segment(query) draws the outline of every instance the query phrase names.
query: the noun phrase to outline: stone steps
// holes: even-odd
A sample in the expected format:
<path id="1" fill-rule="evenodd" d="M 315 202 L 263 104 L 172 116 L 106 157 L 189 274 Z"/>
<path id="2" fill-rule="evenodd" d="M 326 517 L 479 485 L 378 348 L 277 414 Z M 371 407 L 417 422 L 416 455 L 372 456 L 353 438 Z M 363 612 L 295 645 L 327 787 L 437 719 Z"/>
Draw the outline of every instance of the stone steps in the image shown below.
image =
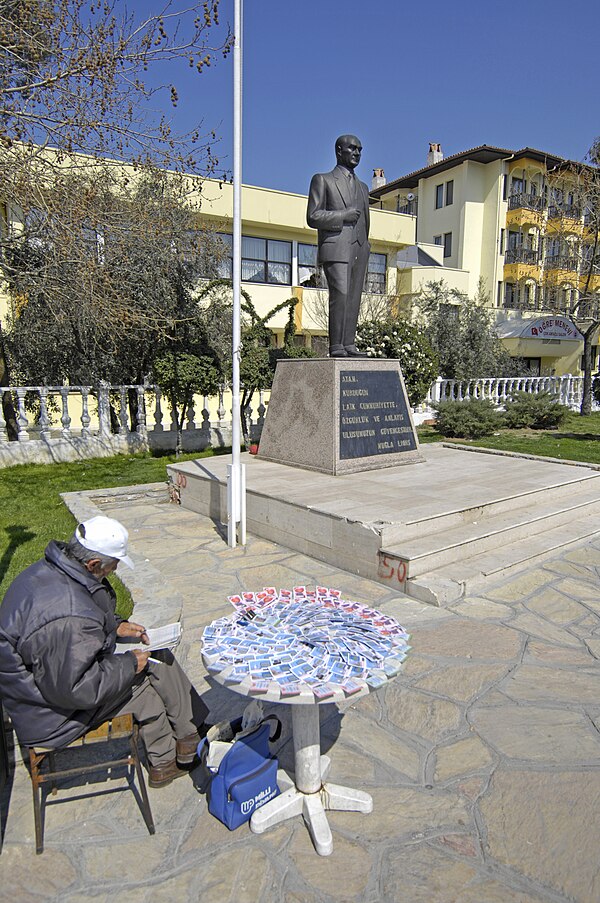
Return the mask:
<path id="1" fill-rule="evenodd" d="M 588 472 L 579 468 L 574 468 L 570 478 L 562 482 L 524 492 L 507 492 L 505 496 L 493 499 L 483 504 L 474 506 L 459 507 L 412 519 L 409 514 L 401 525 L 387 529 L 385 540 L 390 543 L 400 542 L 472 523 L 481 523 L 492 520 L 505 513 L 518 517 L 522 509 L 533 506 L 540 512 L 550 498 L 553 503 L 564 500 L 574 503 L 580 499 L 586 499 L 591 495 L 600 501 L 600 473 Z"/>
<path id="2" fill-rule="evenodd" d="M 568 499 L 561 493 L 551 489 L 544 494 L 544 501 L 533 505 L 530 499 L 518 507 L 497 514 L 492 507 L 479 518 L 478 509 L 463 511 L 464 520 L 460 525 L 447 528 L 445 517 L 428 519 L 429 532 L 382 548 L 381 553 L 400 560 L 405 564 L 409 579 L 448 564 L 466 559 L 511 543 L 526 539 L 536 532 L 544 532 L 574 520 L 598 507 L 600 502 L 600 484 L 597 477 L 595 482 L 571 487 Z M 478 520 L 468 520 L 474 515 Z"/>
<path id="3" fill-rule="evenodd" d="M 407 580 L 406 587 L 407 594 L 422 601 L 438 605 L 448 604 L 464 595 L 480 592 L 490 580 L 498 580 L 518 573 L 588 539 L 600 532 L 600 513 L 590 514 L 568 522 L 568 532 L 564 524 L 548 530 L 542 530 L 531 536 L 526 544 L 521 540 L 510 543 L 496 549 L 437 568 Z"/>
<path id="4" fill-rule="evenodd" d="M 446 605 L 496 573 L 510 572 L 600 530 L 594 511 L 600 512 L 600 472 L 594 466 L 435 446 L 422 446 L 424 463 L 368 472 L 334 476 L 247 458 L 247 526 L 248 532 L 432 604 Z M 226 486 L 228 457 L 217 457 L 167 466 L 183 507 L 225 523 L 227 516 Z"/>

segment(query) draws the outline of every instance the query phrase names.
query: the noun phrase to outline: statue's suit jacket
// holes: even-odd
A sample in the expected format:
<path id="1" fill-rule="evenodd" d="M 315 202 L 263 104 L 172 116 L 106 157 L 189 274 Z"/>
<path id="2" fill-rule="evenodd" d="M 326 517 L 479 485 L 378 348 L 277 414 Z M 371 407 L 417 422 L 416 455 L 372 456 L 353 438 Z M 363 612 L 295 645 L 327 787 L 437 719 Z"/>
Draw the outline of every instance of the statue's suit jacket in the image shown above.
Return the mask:
<path id="1" fill-rule="evenodd" d="M 364 245 L 367 241 L 369 229 L 369 190 L 366 184 L 355 178 L 356 198 L 351 198 L 351 185 L 344 168 L 337 165 L 331 172 L 315 174 L 311 180 L 307 213 L 307 222 L 310 227 L 318 230 L 318 258 L 320 263 L 335 262 L 348 262 L 356 250 L 350 247 L 354 244 Z M 346 209 L 355 207 L 362 212 L 356 224 L 344 224 L 343 220 Z"/>

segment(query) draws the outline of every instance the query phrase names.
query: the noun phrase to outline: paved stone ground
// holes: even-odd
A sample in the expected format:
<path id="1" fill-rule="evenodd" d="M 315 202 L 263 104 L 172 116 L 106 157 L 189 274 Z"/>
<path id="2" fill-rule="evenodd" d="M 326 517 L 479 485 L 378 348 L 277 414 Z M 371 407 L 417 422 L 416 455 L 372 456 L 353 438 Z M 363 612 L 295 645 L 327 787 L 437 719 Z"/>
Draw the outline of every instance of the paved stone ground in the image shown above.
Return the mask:
<path id="1" fill-rule="evenodd" d="M 136 582 L 164 580 L 183 598 L 185 638 L 180 657 L 208 701 L 214 721 L 241 713 L 244 699 L 207 681 L 198 651 L 204 624 L 230 610 L 225 597 L 243 588 L 323 583 L 341 588 L 346 597 L 372 604 L 398 618 L 412 632 L 412 649 L 402 674 L 385 689 L 348 705 L 342 714 L 332 705 L 321 707 L 323 746 L 332 750 L 332 780 L 368 790 L 374 797 L 373 814 L 329 813 L 335 848 L 330 858 L 319 858 L 299 817 L 257 837 L 245 825 L 232 834 L 207 813 L 205 797 L 187 777 L 150 794 L 157 834 L 149 837 L 130 791 L 47 806 L 45 855 L 35 856 L 30 784 L 21 763 L 4 797 L 5 832 L 0 862 L 0 899 L 22 902 L 43 900 L 78 901 L 120 899 L 133 903 L 200 900 L 204 903 L 327 903 L 331 901 L 405 903 L 596 903 L 600 898 L 600 668 L 600 537 L 518 577 L 494 584 L 482 596 L 467 598 L 450 610 L 434 609 L 269 542 L 250 538 L 247 547 L 229 551 L 212 521 L 150 497 L 130 503 L 106 500 L 102 508 L 127 523 L 137 561 Z M 278 753 L 285 768 L 291 764 L 288 708 L 279 705 L 285 728 Z"/>

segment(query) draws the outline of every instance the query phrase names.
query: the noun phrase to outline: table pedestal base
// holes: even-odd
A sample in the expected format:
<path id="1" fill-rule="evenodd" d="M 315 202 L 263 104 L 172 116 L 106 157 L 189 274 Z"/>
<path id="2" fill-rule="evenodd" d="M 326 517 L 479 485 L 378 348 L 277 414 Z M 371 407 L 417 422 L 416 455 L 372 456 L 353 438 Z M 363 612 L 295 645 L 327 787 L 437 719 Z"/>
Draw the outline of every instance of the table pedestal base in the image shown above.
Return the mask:
<path id="1" fill-rule="evenodd" d="M 367 814 L 373 810 L 373 802 L 371 796 L 364 792 L 325 781 L 330 767 L 330 759 L 326 756 L 320 756 L 320 771 L 323 782 L 320 789 L 312 793 L 305 793 L 297 789 L 286 773 L 280 770 L 278 774 L 278 782 L 282 792 L 279 796 L 265 804 L 253 814 L 249 824 L 253 833 L 261 833 L 274 825 L 293 817 L 302 814 L 309 831 L 316 850 L 322 856 L 329 856 L 333 850 L 333 839 L 326 815 L 326 810 L 355 811 Z M 282 789 L 286 784 L 288 789 Z"/>

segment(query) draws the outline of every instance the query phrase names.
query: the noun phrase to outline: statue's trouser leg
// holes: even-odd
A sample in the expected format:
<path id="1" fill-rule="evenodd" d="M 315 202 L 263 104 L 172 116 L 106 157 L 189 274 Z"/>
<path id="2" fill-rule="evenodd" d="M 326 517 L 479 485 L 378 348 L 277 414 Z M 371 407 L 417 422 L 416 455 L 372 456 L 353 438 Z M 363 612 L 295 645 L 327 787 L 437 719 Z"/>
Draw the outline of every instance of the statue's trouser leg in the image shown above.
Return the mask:
<path id="1" fill-rule="evenodd" d="M 345 348 L 354 346 L 362 292 L 368 263 L 370 246 L 368 242 L 362 245 L 352 244 L 353 256 L 348 267 L 349 273 L 349 284 L 347 301 L 345 307 L 344 329 L 342 337 L 342 343 Z"/>
<path id="2" fill-rule="evenodd" d="M 346 306 L 349 284 L 349 264 L 344 262 L 325 262 L 323 266 L 329 290 L 329 352 L 343 351 L 343 342 L 346 312 Z"/>

